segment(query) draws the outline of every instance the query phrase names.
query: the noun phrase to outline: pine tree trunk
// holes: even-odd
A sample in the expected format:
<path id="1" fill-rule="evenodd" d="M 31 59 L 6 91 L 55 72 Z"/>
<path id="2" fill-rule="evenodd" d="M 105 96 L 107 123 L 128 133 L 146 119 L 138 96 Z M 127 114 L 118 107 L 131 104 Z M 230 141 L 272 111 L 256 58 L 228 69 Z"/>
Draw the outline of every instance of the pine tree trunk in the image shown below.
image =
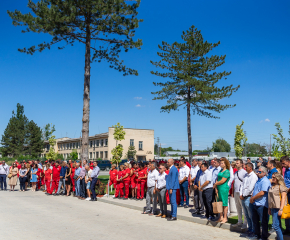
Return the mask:
<path id="1" fill-rule="evenodd" d="M 190 102 L 188 102 L 187 105 L 187 125 L 188 141 L 188 147 L 189 161 L 191 164 L 192 156 L 192 146 L 191 129 L 191 119 L 190 106 Z M 189 101 L 191 97 L 190 94 L 190 89 L 188 86 L 188 95 L 187 97 Z"/>
<path id="2" fill-rule="evenodd" d="M 88 152 L 89 140 L 89 129 L 90 109 L 90 58 L 90 51 L 91 39 L 90 26 L 89 22 L 87 22 L 86 35 L 86 40 L 85 65 L 84 86 L 83 107 L 82 129 L 82 137 L 81 156 L 81 160 L 89 160 Z"/>

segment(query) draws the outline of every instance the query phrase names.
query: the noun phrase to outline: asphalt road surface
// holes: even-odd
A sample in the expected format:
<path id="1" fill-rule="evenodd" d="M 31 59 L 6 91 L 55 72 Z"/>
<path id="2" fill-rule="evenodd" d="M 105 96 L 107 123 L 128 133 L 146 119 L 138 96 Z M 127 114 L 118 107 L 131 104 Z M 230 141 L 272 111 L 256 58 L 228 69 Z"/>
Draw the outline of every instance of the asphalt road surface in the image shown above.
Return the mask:
<path id="1" fill-rule="evenodd" d="M 157 218 L 154 216 L 142 215 L 139 211 L 100 202 L 92 202 L 78 199 L 74 197 L 55 196 L 48 196 L 41 192 L 18 192 L 0 191 L 0 239 L 3 240 L 47 240 L 75 240 L 101 239 L 132 240 L 130 239 L 139 240 L 148 239 L 152 240 L 189 239 L 240 239 L 238 233 L 234 233 L 227 230 L 214 228 L 202 225 L 180 220 L 169 222 L 164 219 Z"/>

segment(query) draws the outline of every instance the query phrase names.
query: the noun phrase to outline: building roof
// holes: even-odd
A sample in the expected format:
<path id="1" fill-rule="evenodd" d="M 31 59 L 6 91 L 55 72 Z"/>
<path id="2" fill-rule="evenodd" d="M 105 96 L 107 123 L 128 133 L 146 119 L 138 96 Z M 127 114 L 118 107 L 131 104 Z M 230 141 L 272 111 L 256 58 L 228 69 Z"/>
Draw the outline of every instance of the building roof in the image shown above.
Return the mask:
<path id="1" fill-rule="evenodd" d="M 76 142 L 80 141 L 81 138 L 80 137 L 78 138 L 73 138 L 63 137 L 65 138 L 60 138 L 56 139 L 57 143 L 63 143 L 72 142 Z M 97 138 L 101 138 L 108 137 L 108 131 L 107 133 L 103 133 L 94 135 L 93 136 L 89 136 L 89 140 L 91 140 Z M 49 143 L 49 141 L 44 141 L 44 143 Z"/>
<path id="2" fill-rule="evenodd" d="M 168 151 L 164 153 L 167 155 L 188 155 L 188 152 L 173 151 Z"/>

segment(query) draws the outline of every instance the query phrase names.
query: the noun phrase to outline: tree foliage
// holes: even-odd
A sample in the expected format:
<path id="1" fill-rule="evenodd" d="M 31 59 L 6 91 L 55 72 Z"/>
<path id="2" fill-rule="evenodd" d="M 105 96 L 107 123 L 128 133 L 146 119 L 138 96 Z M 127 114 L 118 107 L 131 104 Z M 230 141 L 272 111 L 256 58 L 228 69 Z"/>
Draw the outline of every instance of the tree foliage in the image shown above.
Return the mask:
<path id="1" fill-rule="evenodd" d="M 213 141 L 212 150 L 214 152 L 229 152 L 231 151 L 231 147 L 229 143 L 225 140 L 221 138 L 217 139 L 214 143 Z"/>
<path id="2" fill-rule="evenodd" d="M 276 140 L 277 150 L 278 152 L 278 148 L 282 155 L 286 155 L 289 156 L 290 152 L 290 139 L 285 137 L 284 137 L 283 133 L 283 129 L 281 128 L 280 123 L 275 123 L 275 126 L 277 130 L 278 134 L 272 134 L 274 139 Z M 290 119 L 289 121 L 289 126 L 290 124 Z M 289 133 L 290 135 L 290 131 L 289 129 Z"/>
<path id="3" fill-rule="evenodd" d="M 248 157 L 262 157 L 267 155 L 267 151 L 266 146 L 259 143 L 247 143 L 245 146 L 246 153 Z"/>
<path id="4" fill-rule="evenodd" d="M 42 134 L 43 140 L 49 140 L 50 136 L 52 136 L 52 135 L 55 131 L 55 125 L 49 124 L 50 123 L 46 124 L 42 131 Z"/>
<path id="5" fill-rule="evenodd" d="M 124 127 L 119 124 L 121 123 L 116 123 L 118 124 L 111 127 L 114 127 L 114 138 L 116 141 L 116 147 L 111 150 L 111 152 L 113 156 L 111 162 L 118 165 L 121 161 L 122 156 L 123 154 L 123 150 L 124 150 L 122 145 L 117 143 L 119 142 L 117 141 L 121 141 L 125 139 L 125 131 L 123 129 Z"/>
<path id="6" fill-rule="evenodd" d="M 49 151 L 46 155 L 46 158 L 52 160 L 56 160 L 57 158 L 57 152 L 56 154 L 55 149 L 54 147 L 56 143 L 55 135 L 54 135 L 50 136 L 50 137 L 48 141 L 49 141 Z"/>
<path id="7" fill-rule="evenodd" d="M 235 135 L 234 144 L 235 154 L 237 158 L 241 158 L 243 154 L 243 151 L 245 147 L 246 141 L 247 143 L 247 138 L 244 131 L 242 127 L 244 123 L 244 121 L 241 122 L 243 123 L 236 125 L 236 131 Z"/>
<path id="8" fill-rule="evenodd" d="M 226 79 L 231 73 L 226 71 L 216 72 L 216 68 L 222 66 L 225 62 L 226 55 L 221 56 L 213 55 L 208 57 L 208 53 L 220 44 L 220 42 L 214 43 L 210 43 L 204 40 L 200 31 L 193 26 L 190 29 L 183 33 L 181 37 L 183 41 L 182 43 L 175 42 L 171 44 L 163 41 L 161 45 L 158 46 L 161 51 L 156 54 L 162 59 L 157 62 L 150 61 L 153 65 L 162 69 L 161 72 L 155 71 L 151 71 L 152 74 L 163 78 L 170 79 L 164 82 L 153 82 L 154 85 L 162 88 L 158 91 L 151 93 L 155 95 L 154 100 L 166 100 L 166 105 L 161 107 L 161 112 L 169 112 L 173 110 L 177 110 L 184 106 L 187 110 L 188 151 L 190 159 L 192 153 L 191 130 L 191 113 L 210 118 L 220 118 L 214 114 L 219 113 L 229 108 L 235 107 L 235 105 L 223 104 L 220 101 L 221 99 L 228 98 L 241 86 L 233 87 L 233 85 L 225 86 L 221 86 L 219 82 L 222 79 Z"/>
<path id="9" fill-rule="evenodd" d="M 32 121 L 28 120 L 24 113 L 24 106 L 18 103 L 16 113 L 12 110 L 12 116 L 10 119 L 2 137 L 1 143 L 2 145 L 2 153 L 4 157 L 8 156 L 13 157 L 17 157 L 21 155 L 25 155 L 29 154 L 33 157 L 37 157 L 42 151 L 43 147 L 43 142 L 41 138 L 41 131 L 37 124 Z"/>
<path id="10" fill-rule="evenodd" d="M 128 150 L 126 154 L 128 159 L 131 159 L 135 160 L 136 155 L 137 151 L 136 152 L 135 146 L 130 146 L 129 145 Z"/>
<path id="11" fill-rule="evenodd" d="M 71 153 L 69 155 L 69 159 L 76 160 L 78 159 L 78 154 L 76 149 L 73 149 Z"/>

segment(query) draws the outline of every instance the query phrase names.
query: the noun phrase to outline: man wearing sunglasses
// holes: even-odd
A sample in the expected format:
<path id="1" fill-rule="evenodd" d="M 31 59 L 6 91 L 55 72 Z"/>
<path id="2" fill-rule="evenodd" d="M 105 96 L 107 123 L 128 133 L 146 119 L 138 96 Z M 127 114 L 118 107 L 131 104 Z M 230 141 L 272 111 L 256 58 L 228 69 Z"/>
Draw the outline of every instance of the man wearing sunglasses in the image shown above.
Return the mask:
<path id="1" fill-rule="evenodd" d="M 268 238 L 268 192 L 271 186 L 271 184 L 268 178 L 267 177 L 267 169 L 262 166 L 258 168 L 257 174 L 258 178 L 259 178 L 255 185 L 252 197 L 250 199 L 250 203 L 253 204 L 252 213 L 252 218 L 254 229 L 254 236 L 249 237 L 248 239 L 257 239 L 267 240 Z M 260 227 L 260 223 L 262 226 L 262 234 L 261 236 Z"/>

